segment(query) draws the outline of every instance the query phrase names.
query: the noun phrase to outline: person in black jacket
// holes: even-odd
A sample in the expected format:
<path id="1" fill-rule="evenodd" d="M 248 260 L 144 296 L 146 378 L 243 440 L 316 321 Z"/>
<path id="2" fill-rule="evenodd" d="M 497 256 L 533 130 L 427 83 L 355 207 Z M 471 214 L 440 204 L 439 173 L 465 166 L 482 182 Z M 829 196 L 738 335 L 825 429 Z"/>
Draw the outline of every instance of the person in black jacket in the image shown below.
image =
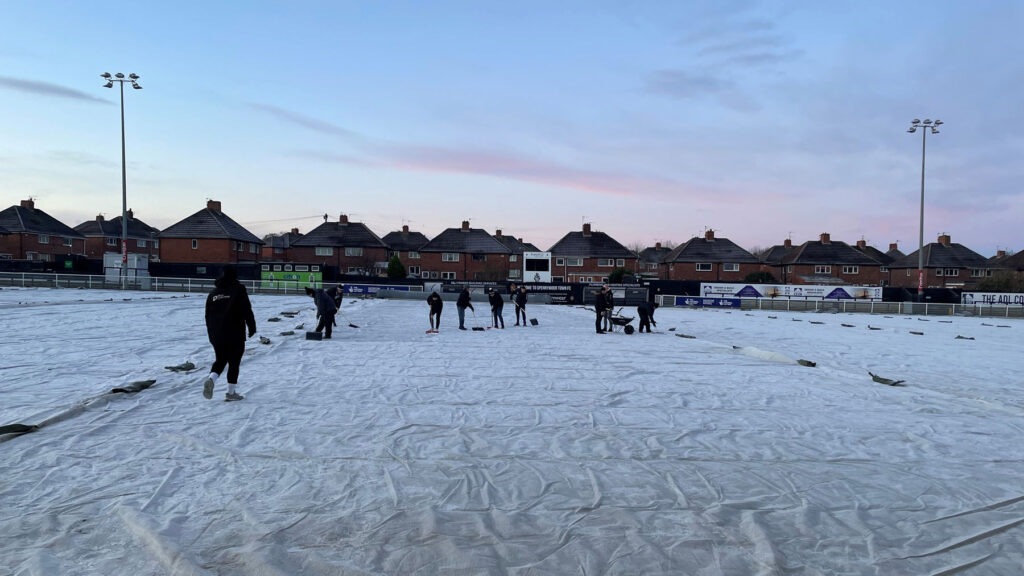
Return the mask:
<path id="1" fill-rule="evenodd" d="M 504 330 L 503 309 L 503 298 L 493 287 L 489 292 L 489 301 L 491 306 L 493 327 L 498 328 L 500 323 L 500 328 Z"/>
<path id="2" fill-rule="evenodd" d="M 317 332 L 325 331 L 324 339 L 328 339 L 332 338 L 332 329 L 335 324 L 335 315 L 337 311 L 334 301 L 324 289 L 315 289 L 307 287 L 305 290 L 307 295 L 311 296 L 314 300 L 317 311 L 318 324 L 315 330 Z"/>
<path id="3" fill-rule="evenodd" d="M 464 326 L 465 314 L 465 309 L 468 307 L 475 312 L 475 308 L 472 307 L 469 288 L 465 287 L 459 295 L 457 302 L 457 308 L 459 319 L 459 330 L 467 330 Z"/>
<path id="4" fill-rule="evenodd" d="M 344 285 L 340 283 L 326 290 L 328 295 L 333 301 L 335 305 L 336 309 L 340 310 L 343 298 L 344 292 Z"/>
<path id="5" fill-rule="evenodd" d="M 211 399 L 215 383 L 226 365 L 228 369 L 227 377 L 228 385 L 225 401 L 243 400 L 243 396 L 237 393 L 236 387 L 241 361 L 245 348 L 245 340 L 256 333 L 256 324 L 246 289 L 238 280 L 237 268 L 228 264 L 223 270 L 222 276 L 215 281 L 215 288 L 207 297 L 205 308 L 205 318 L 209 340 L 214 349 L 215 359 L 209 375 L 204 381 L 203 396 L 207 399 Z"/>
<path id="6" fill-rule="evenodd" d="M 612 289 L 606 284 L 603 287 L 605 299 L 605 330 L 610 331 L 614 331 L 614 325 L 611 319 L 614 312 L 614 297 Z"/>
<path id="7" fill-rule="evenodd" d="M 519 325 L 520 313 L 522 317 L 522 325 L 524 326 L 528 325 L 525 308 L 527 303 L 527 292 L 525 286 L 520 286 L 519 290 L 512 295 L 516 308 L 516 325 Z"/>
<path id="8" fill-rule="evenodd" d="M 443 309 L 443 300 L 436 291 L 431 293 L 426 300 L 430 307 L 430 324 L 431 328 L 428 332 L 436 333 L 439 331 L 441 314 Z"/>
<path id="9" fill-rule="evenodd" d="M 657 325 L 653 318 L 654 311 L 660 306 L 656 302 L 648 301 L 638 306 L 637 311 L 639 318 L 639 332 L 643 333 L 646 326 L 646 332 L 651 333 L 651 325 Z"/>
<path id="10" fill-rule="evenodd" d="M 595 293 L 595 308 L 596 316 L 595 325 L 596 333 L 601 334 L 605 333 L 605 331 L 602 327 L 602 322 L 605 317 L 605 313 L 607 302 L 605 295 L 606 287 L 603 287 Z"/>

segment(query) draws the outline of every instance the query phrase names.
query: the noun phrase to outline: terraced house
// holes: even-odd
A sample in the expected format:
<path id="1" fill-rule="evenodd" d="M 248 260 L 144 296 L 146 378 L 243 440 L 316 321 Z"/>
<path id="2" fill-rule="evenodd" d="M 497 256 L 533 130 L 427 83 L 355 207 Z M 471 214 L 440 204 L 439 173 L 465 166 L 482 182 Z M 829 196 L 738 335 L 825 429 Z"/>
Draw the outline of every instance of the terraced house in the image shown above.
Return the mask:
<path id="1" fill-rule="evenodd" d="M 364 224 L 359 222 L 350 222 L 347 215 L 341 214 L 337 222 L 325 222 L 292 243 L 289 252 L 289 259 L 293 262 L 316 263 L 322 266 L 335 266 L 341 274 L 380 275 L 386 271 L 389 248 L 383 241 Z"/>
<path id="2" fill-rule="evenodd" d="M 385 235 L 382 239 L 389 249 L 389 260 L 392 255 L 396 255 L 405 268 L 408 275 L 412 276 L 421 277 L 422 271 L 422 265 L 420 253 L 420 249 L 430 241 L 423 233 L 410 231 L 408 225 L 403 225 L 402 231 L 393 231 Z"/>
<path id="3" fill-rule="evenodd" d="M 105 253 L 121 253 L 122 234 L 123 232 L 121 215 L 107 221 L 101 213 L 96 219 L 78 224 L 74 229 L 85 237 L 85 255 L 90 258 L 102 258 Z M 127 212 L 127 240 L 126 253 L 131 254 L 142 254 L 147 256 L 150 261 L 159 260 L 159 230 L 134 217 L 134 213 L 130 208 Z"/>
<path id="4" fill-rule="evenodd" d="M 254 262 L 259 260 L 262 241 L 223 212 L 219 201 L 209 200 L 205 208 L 161 231 L 158 237 L 160 241 L 160 260 L 164 262 L 185 263 L 227 263 Z"/>
<path id="5" fill-rule="evenodd" d="M 994 263 L 961 244 L 953 243 L 949 234 L 941 234 L 936 242 L 923 246 L 924 262 L 924 288 L 973 288 L 982 280 L 993 275 L 994 270 L 1000 267 L 998 263 Z M 891 286 L 916 289 L 918 285 L 919 250 L 912 253 L 889 264 Z"/>
<path id="6" fill-rule="evenodd" d="M 761 264 L 758 258 L 726 238 L 716 238 L 713 230 L 708 229 L 703 238 L 695 237 L 677 247 L 664 257 L 662 265 L 666 268 L 666 277 L 671 280 L 686 280 L 708 282 L 742 282 L 747 275 L 761 270 Z"/>
<path id="7" fill-rule="evenodd" d="M 22 200 L 19 205 L 9 207 L 0 212 L 0 259 L 29 260 L 52 262 L 59 260 L 59 256 L 74 255 L 85 255 L 85 237 L 79 233 L 35 206 L 34 199 Z"/>
<path id="8" fill-rule="evenodd" d="M 607 282 L 608 275 L 617 268 L 623 268 L 634 274 L 636 270 L 637 256 L 606 233 L 593 231 L 590 223 L 585 223 L 581 231 L 568 233 L 548 250 L 552 255 L 552 280 L 556 282 Z"/>
<path id="9" fill-rule="evenodd" d="M 420 248 L 421 263 L 421 277 L 426 279 L 484 281 L 505 281 L 508 276 L 511 250 L 482 229 L 470 228 L 469 221 L 463 221 L 460 228 L 448 228 Z"/>

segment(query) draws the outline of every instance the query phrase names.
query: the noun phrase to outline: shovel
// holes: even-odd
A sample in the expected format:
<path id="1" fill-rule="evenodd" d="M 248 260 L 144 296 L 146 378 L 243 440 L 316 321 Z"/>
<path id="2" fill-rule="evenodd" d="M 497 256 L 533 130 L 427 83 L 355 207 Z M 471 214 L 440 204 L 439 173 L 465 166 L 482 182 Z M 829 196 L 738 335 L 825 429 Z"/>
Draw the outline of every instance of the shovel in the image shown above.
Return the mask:
<path id="1" fill-rule="evenodd" d="M 474 322 L 475 325 L 471 328 L 474 331 L 485 331 L 485 328 L 481 327 L 478 322 L 475 312 L 475 309 L 471 309 L 472 311 Z"/>

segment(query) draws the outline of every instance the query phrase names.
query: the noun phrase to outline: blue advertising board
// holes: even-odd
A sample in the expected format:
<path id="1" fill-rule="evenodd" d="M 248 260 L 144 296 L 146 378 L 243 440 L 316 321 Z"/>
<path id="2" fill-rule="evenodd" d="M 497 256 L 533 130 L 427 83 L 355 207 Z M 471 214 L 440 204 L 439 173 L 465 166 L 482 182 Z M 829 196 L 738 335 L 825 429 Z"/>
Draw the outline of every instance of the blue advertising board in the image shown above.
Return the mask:
<path id="1" fill-rule="evenodd" d="M 712 298 L 704 297 L 674 296 L 674 306 L 679 306 L 731 308 L 739 308 L 741 305 L 741 299 L 737 298 Z"/>

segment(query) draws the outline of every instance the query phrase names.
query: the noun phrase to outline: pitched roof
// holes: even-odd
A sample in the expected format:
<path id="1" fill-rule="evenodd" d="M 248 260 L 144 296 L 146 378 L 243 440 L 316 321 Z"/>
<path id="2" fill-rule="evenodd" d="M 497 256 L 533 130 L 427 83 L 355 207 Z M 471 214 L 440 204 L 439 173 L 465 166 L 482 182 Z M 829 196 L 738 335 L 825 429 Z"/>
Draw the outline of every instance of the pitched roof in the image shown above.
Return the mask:
<path id="1" fill-rule="evenodd" d="M 758 259 L 747 251 L 726 238 L 715 238 L 712 233 L 702 237 L 695 237 L 674 249 L 665 257 L 664 262 L 698 262 L 759 263 Z"/>
<path id="2" fill-rule="evenodd" d="M 667 255 L 672 252 L 672 248 L 654 246 L 656 247 L 648 247 L 641 251 L 638 256 L 638 260 L 642 262 L 655 263 L 660 263 L 664 262 Z"/>
<path id="3" fill-rule="evenodd" d="M 893 248 L 885 253 L 888 257 L 892 259 L 890 262 L 904 257 L 906 255 L 897 248 Z"/>
<path id="4" fill-rule="evenodd" d="M 303 237 L 303 235 L 296 232 L 290 231 L 282 234 L 271 234 L 264 237 L 265 246 L 277 249 L 288 249 L 294 242 Z"/>
<path id="5" fill-rule="evenodd" d="M 635 259 L 636 255 L 604 232 L 591 232 L 588 225 L 584 231 L 570 232 L 548 249 L 554 257 L 612 258 Z"/>
<path id="6" fill-rule="evenodd" d="M 781 263 L 787 265 L 846 265 L 869 266 L 881 266 L 880 262 L 857 250 L 844 242 L 838 241 L 824 242 L 820 241 L 808 241 L 797 247 L 784 258 Z"/>
<path id="7" fill-rule="evenodd" d="M 392 251 L 417 251 L 430 241 L 424 234 L 417 232 L 411 232 L 404 229 L 401 231 L 393 231 L 384 236 L 382 240 Z"/>
<path id="8" fill-rule="evenodd" d="M 510 250 L 513 254 L 521 254 L 525 252 L 534 252 L 538 251 L 535 246 L 522 242 L 513 236 L 502 234 L 501 236 L 495 235 L 494 238 Z"/>
<path id="9" fill-rule="evenodd" d="M 775 265 L 781 265 L 783 261 L 795 248 L 791 245 L 788 246 L 786 244 L 773 246 L 760 255 L 760 260 L 766 264 Z"/>
<path id="10" fill-rule="evenodd" d="M 853 248 L 858 251 L 881 264 L 881 265 L 885 265 L 895 260 L 897 258 L 882 252 L 878 249 L 869 245 L 860 246 L 854 244 Z"/>
<path id="11" fill-rule="evenodd" d="M 294 247 L 347 247 L 388 248 L 386 244 L 364 224 L 359 222 L 350 222 L 345 219 L 334 222 L 325 222 L 312 230 L 291 244 Z"/>
<path id="12" fill-rule="evenodd" d="M 1019 251 L 1017 253 L 1000 258 L 995 262 L 993 263 L 995 267 L 1017 271 L 1024 270 L 1024 251 Z"/>
<path id="13" fill-rule="evenodd" d="M 262 240 L 234 221 L 221 211 L 208 203 L 207 207 L 170 226 L 159 233 L 158 238 L 192 238 L 215 239 L 227 239 L 259 244 L 263 244 Z"/>
<path id="14" fill-rule="evenodd" d="M 122 231 L 122 217 L 118 216 L 110 220 L 105 220 L 101 216 L 96 219 L 79 224 L 73 228 L 85 237 L 121 237 Z M 128 224 L 128 237 L 136 239 L 151 239 L 156 237 L 160 231 L 133 217 L 129 211 Z"/>
<path id="15" fill-rule="evenodd" d="M 447 252 L 470 253 L 491 253 L 510 254 L 512 251 L 484 230 L 462 227 L 464 228 L 449 228 L 420 248 L 420 252 Z"/>
<path id="16" fill-rule="evenodd" d="M 923 247 L 924 261 L 924 268 L 989 268 L 993 267 L 986 258 L 958 243 L 945 244 L 937 242 L 927 244 Z M 889 264 L 888 268 L 917 268 L 919 264 L 918 257 L 919 249 Z"/>
<path id="17" fill-rule="evenodd" d="M 81 234 L 34 206 L 33 201 L 24 201 L 22 205 L 9 207 L 0 212 L 0 228 L 6 229 L 8 233 L 17 233 L 40 234 L 76 238 L 84 238 Z"/>

